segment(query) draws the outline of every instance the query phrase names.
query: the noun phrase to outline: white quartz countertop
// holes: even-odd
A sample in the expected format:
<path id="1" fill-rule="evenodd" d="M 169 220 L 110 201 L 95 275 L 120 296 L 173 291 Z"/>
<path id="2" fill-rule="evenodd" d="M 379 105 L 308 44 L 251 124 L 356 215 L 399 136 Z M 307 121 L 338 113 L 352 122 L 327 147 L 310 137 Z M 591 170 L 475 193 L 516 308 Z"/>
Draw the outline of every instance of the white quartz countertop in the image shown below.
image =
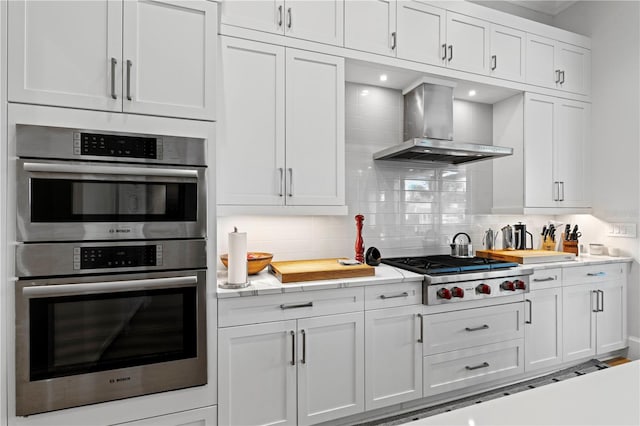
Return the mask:
<path id="1" fill-rule="evenodd" d="M 574 267 L 601 264 L 623 263 L 632 262 L 634 258 L 628 257 L 614 257 L 603 255 L 581 255 L 576 257 L 576 259 L 571 261 L 550 262 L 544 263 L 522 265 L 522 267 L 537 269 L 547 269 L 561 267 Z"/>
<path id="2" fill-rule="evenodd" d="M 255 275 L 249 275 L 250 286 L 240 289 L 223 289 L 218 286 L 217 293 L 217 298 L 223 298 L 245 296 L 254 296 L 261 295 L 319 290 L 382 284 L 413 281 L 417 282 L 422 281 L 423 275 L 381 264 L 375 268 L 375 275 L 366 277 L 296 282 L 282 284 L 275 276 L 268 272 L 268 268 Z M 217 279 L 218 285 L 225 282 L 227 278 L 227 270 L 219 270 L 217 273 Z"/>
<path id="3" fill-rule="evenodd" d="M 492 425 L 640 425 L 640 359 L 632 362 L 529 390 L 407 423 L 406 426 L 446 425 L 467 425 L 471 426 Z"/>

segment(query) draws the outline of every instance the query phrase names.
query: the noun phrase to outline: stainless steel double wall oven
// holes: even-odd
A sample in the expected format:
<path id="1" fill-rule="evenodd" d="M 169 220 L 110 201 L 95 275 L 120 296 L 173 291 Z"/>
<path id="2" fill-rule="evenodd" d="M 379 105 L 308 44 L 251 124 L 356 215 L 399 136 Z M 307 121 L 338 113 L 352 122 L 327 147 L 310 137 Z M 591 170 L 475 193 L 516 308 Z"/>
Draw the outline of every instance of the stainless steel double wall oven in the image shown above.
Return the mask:
<path id="1" fill-rule="evenodd" d="M 16 124 L 16 200 L 17 204 L 15 313 L 16 365 L 16 415 L 25 415 L 205 384 L 207 380 L 206 347 L 206 222 L 205 139 Z"/>

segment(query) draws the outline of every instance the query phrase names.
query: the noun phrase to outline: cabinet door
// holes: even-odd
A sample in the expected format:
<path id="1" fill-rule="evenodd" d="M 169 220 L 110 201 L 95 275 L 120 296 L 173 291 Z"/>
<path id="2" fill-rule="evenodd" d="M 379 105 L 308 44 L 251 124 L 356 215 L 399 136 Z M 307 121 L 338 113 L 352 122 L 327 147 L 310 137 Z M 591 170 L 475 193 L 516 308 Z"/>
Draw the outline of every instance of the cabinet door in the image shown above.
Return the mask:
<path id="1" fill-rule="evenodd" d="M 588 164 L 590 116 L 590 104 L 579 102 L 574 102 L 562 99 L 558 99 L 556 103 L 556 132 L 554 136 L 554 159 L 555 166 L 554 181 L 559 181 L 559 206 L 566 207 L 590 207 L 590 183 L 589 185 L 590 176 Z"/>
<path id="2" fill-rule="evenodd" d="M 296 425 L 296 389 L 295 320 L 224 328 L 218 330 L 218 369 L 219 421 L 221 425 Z"/>
<path id="3" fill-rule="evenodd" d="M 448 51 L 447 62 L 448 66 L 453 68 L 483 74 L 488 73 L 489 69 L 488 63 L 489 61 L 489 23 L 478 19 L 450 12 L 447 12 L 447 24 L 446 29 L 447 33 Z"/>
<path id="4" fill-rule="evenodd" d="M 555 88 L 559 78 L 556 72 L 555 62 L 555 41 L 550 39 L 530 34 L 527 34 L 526 58 L 526 82 L 530 84 L 546 87 Z"/>
<path id="5" fill-rule="evenodd" d="M 217 55 L 217 4 L 204 0 L 186 2 L 163 0 L 133 0 L 124 2 L 123 85 L 123 111 L 128 112 L 207 120 L 215 120 L 215 59 Z"/>
<path id="6" fill-rule="evenodd" d="M 397 57 L 418 62 L 439 65 L 445 65 L 446 33 L 445 29 L 446 19 L 446 11 L 429 5 L 424 2 L 415 0 L 400 0 L 397 4 Z"/>
<path id="7" fill-rule="evenodd" d="M 524 109 L 525 114 L 524 123 L 524 158 L 526 158 L 525 173 L 525 207 L 554 207 L 556 203 L 556 186 L 553 179 L 553 157 L 554 125 L 556 117 L 556 103 L 554 98 L 540 95 L 534 95 L 526 93 Z"/>
<path id="8" fill-rule="evenodd" d="M 122 2 L 104 0 L 59 2 L 15 1 L 8 2 L 8 36 L 11 41 L 8 46 L 8 97 L 9 101 L 112 111 L 120 111 L 122 106 L 121 66 L 122 58 Z"/>
<path id="9" fill-rule="evenodd" d="M 285 20 L 284 0 L 225 0 L 221 2 L 221 23 L 231 25 L 262 31 L 281 34 L 284 32 Z"/>
<path id="10" fill-rule="evenodd" d="M 497 77 L 515 81 L 523 81 L 525 74 L 525 51 L 526 33 L 510 28 L 492 24 L 491 27 L 491 37 L 490 44 L 491 48 L 490 67 L 490 75 Z"/>
<path id="11" fill-rule="evenodd" d="M 218 131 L 216 152 L 217 170 L 217 203 L 223 205 L 284 205 L 284 148 L 285 144 L 284 113 L 285 58 L 284 47 L 221 36 L 220 61 L 218 76 L 220 121 L 217 126 Z"/>
<path id="12" fill-rule="evenodd" d="M 344 41 L 343 29 L 344 27 L 344 0 L 286 0 L 286 6 L 285 23 L 284 28 L 287 36 L 309 40 L 334 45 L 342 46 Z"/>
<path id="13" fill-rule="evenodd" d="M 374 0 L 370 1 L 354 0 L 345 0 L 344 11 L 345 24 L 344 29 L 345 47 L 358 50 L 390 56 L 395 56 L 395 46 L 394 35 L 396 31 L 396 0 Z"/>
<path id="14" fill-rule="evenodd" d="M 627 346 L 627 326 L 626 303 L 627 299 L 626 294 L 626 276 L 625 279 L 601 283 L 596 287 L 600 292 L 600 311 L 597 315 L 597 353 L 600 354 L 623 348 Z"/>
<path id="15" fill-rule="evenodd" d="M 567 362 L 582 359 L 596 354 L 596 298 L 595 287 L 592 285 L 576 285 L 562 288 L 563 340 L 563 362 Z"/>
<path id="16" fill-rule="evenodd" d="M 525 371 L 533 371 L 540 368 L 550 367 L 562 363 L 562 319 L 562 288 L 558 287 L 532 291 L 526 296 L 525 310 Z"/>
<path id="17" fill-rule="evenodd" d="M 561 76 L 559 86 L 562 89 L 570 92 L 588 95 L 590 93 L 591 77 L 591 54 L 590 50 L 564 43 L 557 42 L 556 53 L 556 60 L 557 68 L 561 70 L 563 74 Z"/>
<path id="18" fill-rule="evenodd" d="M 337 57 L 287 48 L 286 55 L 287 72 L 286 85 L 286 203 L 290 205 L 345 205 L 345 146 L 344 113 L 345 96 L 344 59 Z"/>
<path id="19" fill-rule="evenodd" d="M 374 310 L 365 312 L 365 385 L 365 399 L 366 411 L 421 398 L 422 394 L 422 349 L 421 334 L 424 330 L 421 323 L 422 319 L 419 315 L 422 311 L 422 306 L 406 307 Z"/>
<path id="20" fill-rule="evenodd" d="M 364 406 L 364 314 L 360 312 L 298 320 L 298 342 L 297 346 L 298 360 L 298 425 L 309 425 L 363 412 Z"/>

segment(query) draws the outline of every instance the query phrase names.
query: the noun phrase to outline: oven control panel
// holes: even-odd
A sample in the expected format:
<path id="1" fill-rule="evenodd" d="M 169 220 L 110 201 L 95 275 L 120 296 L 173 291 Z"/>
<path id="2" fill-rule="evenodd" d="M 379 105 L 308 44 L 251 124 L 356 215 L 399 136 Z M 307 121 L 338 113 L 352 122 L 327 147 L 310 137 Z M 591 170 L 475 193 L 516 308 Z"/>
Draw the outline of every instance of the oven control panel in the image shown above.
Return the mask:
<path id="1" fill-rule="evenodd" d="M 163 263 L 163 249 L 162 245 L 139 245 L 135 246 L 106 246 L 84 247 L 74 247 L 73 252 L 73 266 L 74 270 L 115 268 L 161 266 Z"/>
<path id="2" fill-rule="evenodd" d="M 156 137 L 145 137 L 95 133 L 73 132 L 74 155 L 87 155 L 152 159 L 162 159 L 163 151 L 162 138 Z"/>
<path id="3" fill-rule="evenodd" d="M 528 292 L 529 288 L 528 284 L 529 280 L 528 276 L 511 276 L 513 277 L 496 278 L 436 284 L 427 285 L 423 290 L 424 305 L 438 305 L 442 304 L 486 299 L 520 294 Z"/>

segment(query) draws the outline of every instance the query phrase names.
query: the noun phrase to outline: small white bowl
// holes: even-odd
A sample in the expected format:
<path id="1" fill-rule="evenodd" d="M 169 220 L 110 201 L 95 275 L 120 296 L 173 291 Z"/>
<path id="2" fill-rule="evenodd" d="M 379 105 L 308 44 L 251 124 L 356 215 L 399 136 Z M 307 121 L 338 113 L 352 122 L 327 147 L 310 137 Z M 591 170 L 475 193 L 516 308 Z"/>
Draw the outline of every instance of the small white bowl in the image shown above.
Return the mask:
<path id="1" fill-rule="evenodd" d="M 590 245 L 589 243 L 589 254 L 592 255 L 603 255 L 604 253 L 604 245 L 602 244 L 591 243 Z"/>
<path id="2" fill-rule="evenodd" d="M 620 250 L 617 248 L 613 247 L 609 247 L 608 250 L 608 252 L 609 256 L 616 257 L 620 255 Z"/>

